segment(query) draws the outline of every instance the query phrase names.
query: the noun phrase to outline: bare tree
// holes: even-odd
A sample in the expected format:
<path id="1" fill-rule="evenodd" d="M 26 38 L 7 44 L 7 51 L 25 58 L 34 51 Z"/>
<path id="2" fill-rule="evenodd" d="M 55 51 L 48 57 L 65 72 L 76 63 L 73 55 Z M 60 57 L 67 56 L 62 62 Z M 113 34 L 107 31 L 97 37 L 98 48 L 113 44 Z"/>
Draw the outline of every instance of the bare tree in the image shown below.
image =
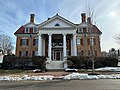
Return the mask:
<path id="1" fill-rule="evenodd" d="M 4 34 L 1 34 L 0 37 L 0 48 L 3 52 L 3 54 L 9 54 L 7 53 L 13 49 L 12 43 L 11 39 L 12 41 L 11 37 L 8 36 Z"/>
<path id="2" fill-rule="evenodd" d="M 120 44 L 120 33 L 117 35 L 116 35 L 115 39 L 119 46 Z"/>
<path id="3" fill-rule="evenodd" d="M 85 7 L 85 11 L 87 15 L 87 17 L 91 17 L 91 22 L 94 24 L 98 23 L 97 22 L 97 15 L 95 11 L 94 5 L 89 1 L 91 0 L 88 0 L 86 3 Z"/>
<path id="4" fill-rule="evenodd" d="M 93 38 L 94 37 L 93 28 L 93 24 L 96 25 L 97 21 L 97 19 L 95 11 L 93 4 L 89 1 L 88 0 L 85 7 L 85 11 L 88 18 L 90 18 L 90 20 L 91 24 L 88 24 L 88 28 L 90 32 L 89 31 L 90 41 L 90 53 L 89 57 L 92 62 L 92 72 L 95 73 L 94 62 L 95 64 L 95 58 L 94 47 L 93 49 L 94 45 Z"/>

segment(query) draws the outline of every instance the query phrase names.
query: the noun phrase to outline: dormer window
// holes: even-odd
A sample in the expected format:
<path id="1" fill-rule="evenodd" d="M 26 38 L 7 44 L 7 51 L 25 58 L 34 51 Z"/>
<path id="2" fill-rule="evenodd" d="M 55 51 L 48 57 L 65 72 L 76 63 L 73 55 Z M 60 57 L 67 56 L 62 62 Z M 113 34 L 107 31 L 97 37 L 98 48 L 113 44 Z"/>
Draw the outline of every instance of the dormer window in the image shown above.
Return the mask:
<path id="1" fill-rule="evenodd" d="M 60 26 L 57 22 L 55 25 L 56 26 Z"/>
<path id="2" fill-rule="evenodd" d="M 34 27 L 26 27 L 25 29 L 25 33 L 37 33 L 37 29 Z"/>
<path id="3" fill-rule="evenodd" d="M 31 27 L 29 29 L 31 34 L 32 32 L 33 34 L 33 27 Z"/>
<path id="4" fill-rule="evenodd" d="M 83 31 L 84 33 L 87 32 L 86 28 L 84 27 L 83 26 Z"/>
<path id="5" fill-rule="evenodd" d="M 89 31 L 87 27 L 83 27 L 83 32 L 85 33 Z"/>
<path id="6" fill-rule="evenodd" d="M 29 33 L 29 28 L 27 26 L 25 29 L 25 33 Z"/>
<path id="7" fill-rule="evenodd" d="M 82 28 L 79 28 L 78 31 L 79 33 L 82 32 Z"/>
<path id="8" fill-rule="evenodd" d="M 37 28 L 34 28 L 33 31 L 33 33 L 37 33 L 38 32 Z"/>

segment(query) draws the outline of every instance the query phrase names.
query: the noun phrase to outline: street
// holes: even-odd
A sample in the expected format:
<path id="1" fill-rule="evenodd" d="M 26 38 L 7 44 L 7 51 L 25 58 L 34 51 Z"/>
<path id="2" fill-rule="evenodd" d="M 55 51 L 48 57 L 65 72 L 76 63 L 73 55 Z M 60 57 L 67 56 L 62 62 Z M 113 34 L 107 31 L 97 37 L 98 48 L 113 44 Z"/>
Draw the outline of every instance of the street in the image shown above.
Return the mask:
<path id="1" fill-rule="evenodd" d="M 118 79 L 114 80 L 116 79 L 105 79 L 107 80 L 103 79 L 105 80 L 61 80 L 45 81 L 0 81 L 0 90 L 120 90 L 120 80 Z"/>

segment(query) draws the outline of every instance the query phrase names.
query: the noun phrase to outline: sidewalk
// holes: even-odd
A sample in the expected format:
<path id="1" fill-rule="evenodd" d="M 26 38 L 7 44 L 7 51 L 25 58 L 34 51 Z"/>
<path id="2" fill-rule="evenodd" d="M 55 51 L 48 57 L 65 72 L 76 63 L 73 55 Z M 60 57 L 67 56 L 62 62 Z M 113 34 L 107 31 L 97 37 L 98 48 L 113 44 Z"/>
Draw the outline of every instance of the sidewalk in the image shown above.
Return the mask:
<path id="1" fill-rule="evenodd" d="M 46 72 L 35 73 L 31 73 L 28 75 L 40 75 L 41 76 L 48 75 L 56 77 L 63 76 L 73 73 L 71 72 L 59 71 L 48 71 Z"/>

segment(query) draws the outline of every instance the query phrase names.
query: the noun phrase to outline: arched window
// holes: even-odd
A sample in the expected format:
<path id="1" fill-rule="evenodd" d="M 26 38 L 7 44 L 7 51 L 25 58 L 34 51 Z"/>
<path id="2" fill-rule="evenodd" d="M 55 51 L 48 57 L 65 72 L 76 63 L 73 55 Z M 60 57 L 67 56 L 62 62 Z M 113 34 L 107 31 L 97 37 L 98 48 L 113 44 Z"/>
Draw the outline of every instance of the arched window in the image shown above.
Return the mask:
<path id="1" fill-rule="evenodd" d="M 57 22 L 55 25 L 56 26 L 60 26 Z"/>

